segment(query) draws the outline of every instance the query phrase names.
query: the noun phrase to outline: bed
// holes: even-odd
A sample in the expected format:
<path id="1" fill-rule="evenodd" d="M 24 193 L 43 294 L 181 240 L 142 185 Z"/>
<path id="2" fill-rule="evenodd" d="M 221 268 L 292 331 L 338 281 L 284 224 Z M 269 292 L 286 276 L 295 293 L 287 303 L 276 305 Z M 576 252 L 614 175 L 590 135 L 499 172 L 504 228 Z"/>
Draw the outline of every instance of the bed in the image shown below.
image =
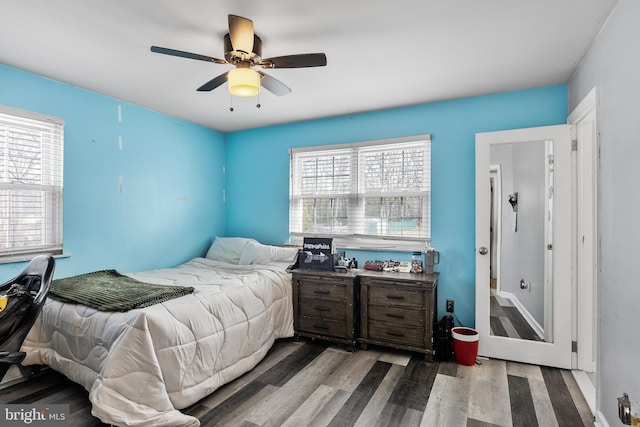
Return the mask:
<path id="1" fill-rule="evenodd" d="M 28 353 L 22 365 L 44 364 L 62 373 L 88 390 L 94 416 L 109 424 L 120 426 L 199 426 L 198 420 L 179 411 L 208 395 L 221 386 L 250 370 L 264 357 L 276 339 L 293 336 L 293 321 L 290 273 L 285 269 L 295 261 L 296 249 L 263 245 L 251 239 L 237 238 L 216 238 L 205 257 L 194 259 L 174 268 L 162 269 L 125 275 L 141 282 L 163 285 L 193 286 L 193 293 L 146 307 L 123 312 L 107 312 L 79 304 L 71 304 L 48 298 L 41 315 L 25 340 L 22 350 Z"/>

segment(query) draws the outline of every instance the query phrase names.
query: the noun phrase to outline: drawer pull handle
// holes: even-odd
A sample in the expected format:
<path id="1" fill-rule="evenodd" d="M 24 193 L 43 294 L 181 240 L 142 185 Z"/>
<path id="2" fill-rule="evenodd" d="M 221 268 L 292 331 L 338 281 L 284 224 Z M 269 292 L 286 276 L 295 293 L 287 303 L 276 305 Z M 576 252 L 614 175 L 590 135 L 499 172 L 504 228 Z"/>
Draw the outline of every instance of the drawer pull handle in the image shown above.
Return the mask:
<path id="1" fill-rule="evenodd" d="M 319 294 L 329 294 L 330 292 L 326 290 L 314 290 L 314 293 Z"/>
<path id="2" fill-rule="evenodd" d="M 404 296 L 392 295 L 387 295 L 386 297 L 387 299 L 400 300 L 404 300 L 405 298 Z"/>
<path id="3" fill-rule="evenodd" d="M 316 329 L 327 330 L 330 328 L 328 326 L 320 325 L 314 325 L 312 326 Z"/>
<path id="4" fill-rule="evenodd" d="M 323 307 L 318 306 L 314 307 L 314 310 L 321 311 L 330 311 L 330 308 L 326 307 Z"/>
<path id="5" fill-rule="evenodd" d="M 395 314 L 389 313 L 385 315 L 391 318 L 404 319 L 405 317 L 405 316 L 401 314 Z"/>
<path id="6" fill-rule="evenodd" d="M 388 335 L 396 337 L 403 337 L 406 336 L 402 333 L 392 332 L 388 331 L 387 334 Z"/>

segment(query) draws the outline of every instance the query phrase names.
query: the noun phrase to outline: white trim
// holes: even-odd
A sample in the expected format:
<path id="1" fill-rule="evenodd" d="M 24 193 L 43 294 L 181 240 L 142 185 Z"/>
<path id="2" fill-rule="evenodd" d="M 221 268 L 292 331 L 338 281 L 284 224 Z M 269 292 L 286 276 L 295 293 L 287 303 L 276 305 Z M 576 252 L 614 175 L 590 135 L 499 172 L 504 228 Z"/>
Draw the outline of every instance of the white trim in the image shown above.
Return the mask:
<path id="1" fill-rule="evenodd" d="M 594 425 L 596 427 L 610 427 L 604 415 L 600 410 L 596 413 Z"/>
<path id="2" fill-rule="evenodd" d="M 502 209 L 499 208 L 502 206 L 502 169 L 500 164 L 490 166 L 490 176 L 494 175 L 495 179 L 494 184 L 495 184 L 494 191 L 496 199 L 494 215 L 497 215 L 497 224 L 502 224 Z M 496 276 L 496 292 L 499 293 L 501 288 L 501 262 L 502 244 L 501 246 L 502 232 L 501 227 L 498 226 L 494 228 L 496 248 L 495 266 Z"/>
<path id="3" fill-rule="evenodd" d="M 596 394 L 594 385 L 585 371 L 571 370 L 573 376 L 592 414 L 596 414 Z"/>
<path id="4" fill-rule="evenodd" d="M 414 142 L 418 141 L 425 142 L 431 142 L 431 134 L 420 134 L 411 136 L 368 141 L 363 141 L 316 146 L 299 147 L 289 148 L 289 154 L 313 151 L 349 149 L 364 146 L 370 146 L 390 144 Z"/>
<path id="5" fill-rule="evenodd" d="M 43 121 L 60 125 L 65 125 L 64 119 L 57 117 L 39 113 L 30 111 L 24 110 L 17 108 L 0 104 L 0 113 L 8 115 L 16 116 L 29 119 Z"/>
<path id="6" fill-rule="evenodd" d="M 574 368 L 591 372 L 596 372 L 596 359 L 597 327 L 594 320 L 597 316 L 597 207 L 597 94 L 595 86 L 579 104 L 569 116 L 568 121 L 572 126 L 577 144 L 577 151 L 572 153 L 575 158 L 573 165 L 574 192 L 572 199 L 575 206 L 571 217 L 575 225 L 572 229 L 572 264 L 576 272 L 572 278 L 572 293 L 575 306 L 573 316 L 573 339 L 578 342 L 578 352 L 574 361 Z"/>
<path id="7" fill-rule="evenodd" d="M 571 113 L 568 117 L 567 122 L 569 124 L 576 123 L 582 119 L 589 113 L 596 108 L 597 99 L 596 86 L 590 90 L 590 91 L 583 99 L 579 104 Z"/>

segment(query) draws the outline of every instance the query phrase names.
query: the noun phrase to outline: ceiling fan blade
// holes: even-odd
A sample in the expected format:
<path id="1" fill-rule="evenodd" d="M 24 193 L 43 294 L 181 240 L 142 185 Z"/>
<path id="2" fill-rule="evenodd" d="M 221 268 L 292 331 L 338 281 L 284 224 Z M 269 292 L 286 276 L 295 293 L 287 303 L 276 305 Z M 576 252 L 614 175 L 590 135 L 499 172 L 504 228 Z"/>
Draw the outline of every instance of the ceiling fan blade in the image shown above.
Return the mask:
<path id="1" fill-rule="evenodd" d="M 326 55 L 323 53 L 311 53 L 307 54 L 302 54 L 290 55 L 261 59 L 258 64 L 264 68 L 298 68 L 311 67 L 326 66 L 327 62 Z"/>
<path id="2" fill-rule="evenodd" d="M 235 51 L 242 51 L 248 54 L 251 54 L 253 50 L 254 38 L 254 31 L 253 22 L 249 19 L 234 15 L 228 15 L 229 33 L 232 46 Z"/>
<path id="3" fill-rule="evenodd" d="M 227 77 L 229 72 L 226 72 L 222 74 L 207 82 L 197 89 L 197 91 L 211 91 L 216 88 L 227 82 Z"/>
<path id="4" fill-rule="evenodd" d="M 257 72 L 261 75 L 261 86 L 274 94 L 278 96 L 282 96 L 286 95 L 293 90 L 287 86 L 279 80 L 260 71 Z"/>
<path id="5" fill-rule="evenodd" d="M 211 57 L 194 53 L 172 49 L 155 46 L 151 46 L 150 50 L 153 52 L 163 54 L 191 59 L 199 60 L 207 62 L 212 62 L 220 64 L 227 64 L 226 60 Z"/>

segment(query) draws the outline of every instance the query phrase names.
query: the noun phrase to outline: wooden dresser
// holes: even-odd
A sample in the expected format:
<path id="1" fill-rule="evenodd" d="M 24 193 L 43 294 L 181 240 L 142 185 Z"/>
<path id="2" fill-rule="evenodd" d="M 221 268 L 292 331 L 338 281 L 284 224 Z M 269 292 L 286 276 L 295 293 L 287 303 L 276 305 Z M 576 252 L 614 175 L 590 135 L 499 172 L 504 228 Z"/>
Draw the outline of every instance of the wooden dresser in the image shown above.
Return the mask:
<path id="1" fill-rule="evenodd" d="M 427 360 L 433 360 L 434 353 L 433 338 L 433 330 L 436 320 L 436 309 L 438 273 L 430 275 L 422 274 L 387 272 L 375 272 L 364 270 L 359 270 L 360 300 L 360 336 L 358 340 L 364 350 L 368 344 L 373 344 L 424 353 Z"/>
<path id="2" fill-rule="evenodd" d="M 358 297 L 357 274 L 355 270 L 341 273 L 317 270 L 306 270 L 302 269 L 293 271 L 293 293 L 294 327 L 296 336 L 303 336 L 331 341 L 346 344 L 353 352 L 357 341 L 359 315 L 358 308 Z"/>

